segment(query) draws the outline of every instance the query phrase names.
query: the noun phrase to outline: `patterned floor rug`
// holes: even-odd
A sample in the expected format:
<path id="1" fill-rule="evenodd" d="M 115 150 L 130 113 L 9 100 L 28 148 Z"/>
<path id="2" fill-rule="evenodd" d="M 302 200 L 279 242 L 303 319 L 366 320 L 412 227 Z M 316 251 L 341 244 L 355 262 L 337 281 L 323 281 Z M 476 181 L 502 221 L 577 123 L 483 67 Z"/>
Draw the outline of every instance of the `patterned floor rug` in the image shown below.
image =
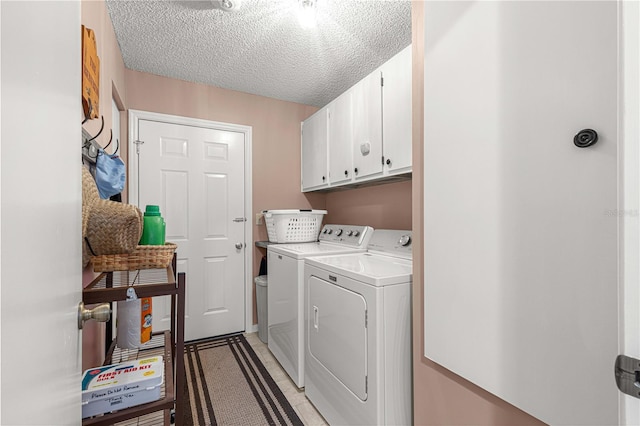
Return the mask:
<path id="1" fill-rule="evenodd" d="M 245 338 L 242 334 L 215 339 L 185 343 L 185 353 L 186 387 L 184 424 L 201 426 L 212 425 L 304 425 Z"/>

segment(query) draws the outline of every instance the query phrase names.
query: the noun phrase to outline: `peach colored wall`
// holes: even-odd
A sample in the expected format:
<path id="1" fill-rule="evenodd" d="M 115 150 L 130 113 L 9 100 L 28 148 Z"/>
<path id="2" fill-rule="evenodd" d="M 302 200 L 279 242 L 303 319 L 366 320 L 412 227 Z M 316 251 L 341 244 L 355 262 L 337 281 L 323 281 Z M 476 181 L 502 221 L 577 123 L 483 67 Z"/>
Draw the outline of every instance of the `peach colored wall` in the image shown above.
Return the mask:
<path id="1" fill-rule="evenodd" d="M 412 226 L 412 210 L 411 195 L 412 185 L 411 180 L 335 192 L 326 193 L 326 208 L 328 212 L 325 223 L 330 223 L 350 225 L 368 225 L 376 229 L 405 229 L 410 230 Z"/>
<path id="2" fill-rule="evenodd" d="M 325 209 L 325 194 L 303 194 L 300 190 L 300 122 L 318 109 L 313 107 L 190 82 L 183 81 L 126 69 L 127 108 L 250 126 L 252 130 L 253 211 L 248 218 L 253 224 L 252 242 L 268 239 L 265 227 L 255 225 L 255 214 L 266 209 Z M 254 275 L 258 273 L 260 261 L 265 252 L 252 244 Z M 254 324 L 257 317 L 254 304 Z"/>
<path id="3" fill-rule="evenodd" d="M 100 114 L 104 116 L 105 122 L 105 130 L 96 140 L 103 146 L 109 142 L 109 131 L 112 122 L 111 99 L 115 96 L 120 102 L 122 108 L 126 106 L 125 82 L 124 77 L 125 67 L 108 12 L 104 1 L 83 0 L 81 6 L 81 23 L 94 31 L 96 35 L 97 51 L 100 62 Z M 100 129 L 100 119 L 93 119 L 85 123 L 84 127 L 92 136 Z M 126 153 L 122 156 L 126 158 Z"/>
<path id="4" fill-rule="evenodd" d="M 100 62 L 100 96 L 99 111 L 104 117 L 105 129 L 96 140 L 100 145 L 105 146 L 109 140 L 109 131 L 113 119 L 112 115 L 111 102 L 112 97 L 117 99 L 122 109 L 126 106 L 126 97 L 124 81 L 124 64 L 109 15 L 104 1 L 83 0 L 81 4 L 81 23 L 94 31 L 96 36 L 97 52 Z M 104 357 L 104 324 L 89 321 L 83 328 L 83 343 L 82 347 L 83 361 L 83 369 L 102 364 Z M 92 119 L 83 126 L 91 135 L 96 134 L 100 127 L 100 119 Z M 83 271 L 83 286 L 85 286 L 96 276 L 89 267 Z M 121 146 L 120 155 L 126 159 L 126 146 Z M 114 135 L 114 139 L 119 136 L 122 141 L 122 135 Z M 80 86 L 77 91 L 80 97 Z M 124 124 L 120 123 L 122 129 Z"/>
<path id="5" fill-rule="evenodd" d="M 413 73 L 413 230 L 414 240 L 413 253 L 414 259 L 413 278 L 413 313 L 414 423 L 419 425 L 539 425 L 543 423 L 504 401 L 431 361 L 423 356 L 424 337 L 423 322 L 424 318 L 423 299 L 424 274 L 421 260 L 423 255 L 423 219 L 424 215 L 423 200 L 423 143 L 424 101 L 423 90 L 424 68 L 424 6 L 422 1 L 412 1 Z"/>

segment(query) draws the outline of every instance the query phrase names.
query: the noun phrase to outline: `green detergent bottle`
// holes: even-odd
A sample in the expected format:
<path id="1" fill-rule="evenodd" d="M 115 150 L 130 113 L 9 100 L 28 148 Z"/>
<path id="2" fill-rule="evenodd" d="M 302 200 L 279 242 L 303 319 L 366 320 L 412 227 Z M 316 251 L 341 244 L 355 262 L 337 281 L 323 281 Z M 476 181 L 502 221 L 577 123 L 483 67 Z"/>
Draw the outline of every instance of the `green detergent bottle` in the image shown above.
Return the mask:
<path id="1" fill-rule="evenodd" d="M 160 213 L 159 205 L 147 205 L 144 214 L 142 235 L 139 244 L 142 245 L 165 245 L 165 232 L 166 224 Z"/>

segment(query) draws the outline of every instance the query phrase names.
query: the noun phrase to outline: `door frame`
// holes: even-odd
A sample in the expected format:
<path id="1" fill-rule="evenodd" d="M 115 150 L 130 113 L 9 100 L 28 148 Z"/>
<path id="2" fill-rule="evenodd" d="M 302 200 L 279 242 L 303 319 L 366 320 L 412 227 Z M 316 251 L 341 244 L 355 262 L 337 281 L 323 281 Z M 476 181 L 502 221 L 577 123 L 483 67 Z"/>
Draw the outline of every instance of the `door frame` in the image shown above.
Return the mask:
<path id="1" fill-rule="evenodd" d="M 140 120 L 154 121 L 164 123 L 243 133 L 245 137 L 244 172 L 245 183 L 244 216 L 246 220 L 244 224 L 245 239 L 244 262 L 245 278 L 245 305 L 244 326 L 245 332 L 252 332 L 257 330 L 257 326 L 253 326 L 253 315 L 252 282 L 253 272 L 252 251 L 247 246 L 247 239 L 252 240 L 252 222 L 251 218 L 252 206 L 252 127 L 250 126 L 173 115 L 130 109 L 129 114 L 129 120 L 128 147 L 129 151 L 128 168 L 129 177 L 128 182 L 130 200 L 138 200 L 138 187 L 133 184 L 138 182 L 138 165 L 135 159 L 136 146 L 134 142 L 137 138 Z"/>
<path id="2" fill-rule="evenodd" d="M 619 125 L 620 143 L 618 153 L 619 180 L 617 217 L 619 222 L 619 353 L 640 358 L 640 150 L 637 143 L 640 138 L 640 80 L 638 76 L 640 72 L 640 3 L 619 1 L 619 24 L 622 28 L 619 32 Z M 640 401 L 619 392 L 619 424 L 624 425 L 640 424 Z"/>

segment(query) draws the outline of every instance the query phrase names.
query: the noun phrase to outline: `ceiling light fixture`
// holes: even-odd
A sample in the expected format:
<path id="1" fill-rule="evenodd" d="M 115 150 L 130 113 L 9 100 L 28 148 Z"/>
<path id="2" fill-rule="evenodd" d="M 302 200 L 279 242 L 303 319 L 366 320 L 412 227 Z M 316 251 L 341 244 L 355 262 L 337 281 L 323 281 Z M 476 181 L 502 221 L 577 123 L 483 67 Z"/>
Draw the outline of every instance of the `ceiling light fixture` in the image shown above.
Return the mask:
<path id="1" fill-rule="evenodd" d="M 235 11 L 239 9 L 241 5 L 242 0 L 211 0 L 213 5 L 217 8 L 224 11 Z"/>
<path id="2" fill-rule="evenodd" d="M 298 17 L 300 24 L 303 28 L 308 28 L 315 27 L 316 23 L 316 18 L 317 0 L 298 0 Z"/>

